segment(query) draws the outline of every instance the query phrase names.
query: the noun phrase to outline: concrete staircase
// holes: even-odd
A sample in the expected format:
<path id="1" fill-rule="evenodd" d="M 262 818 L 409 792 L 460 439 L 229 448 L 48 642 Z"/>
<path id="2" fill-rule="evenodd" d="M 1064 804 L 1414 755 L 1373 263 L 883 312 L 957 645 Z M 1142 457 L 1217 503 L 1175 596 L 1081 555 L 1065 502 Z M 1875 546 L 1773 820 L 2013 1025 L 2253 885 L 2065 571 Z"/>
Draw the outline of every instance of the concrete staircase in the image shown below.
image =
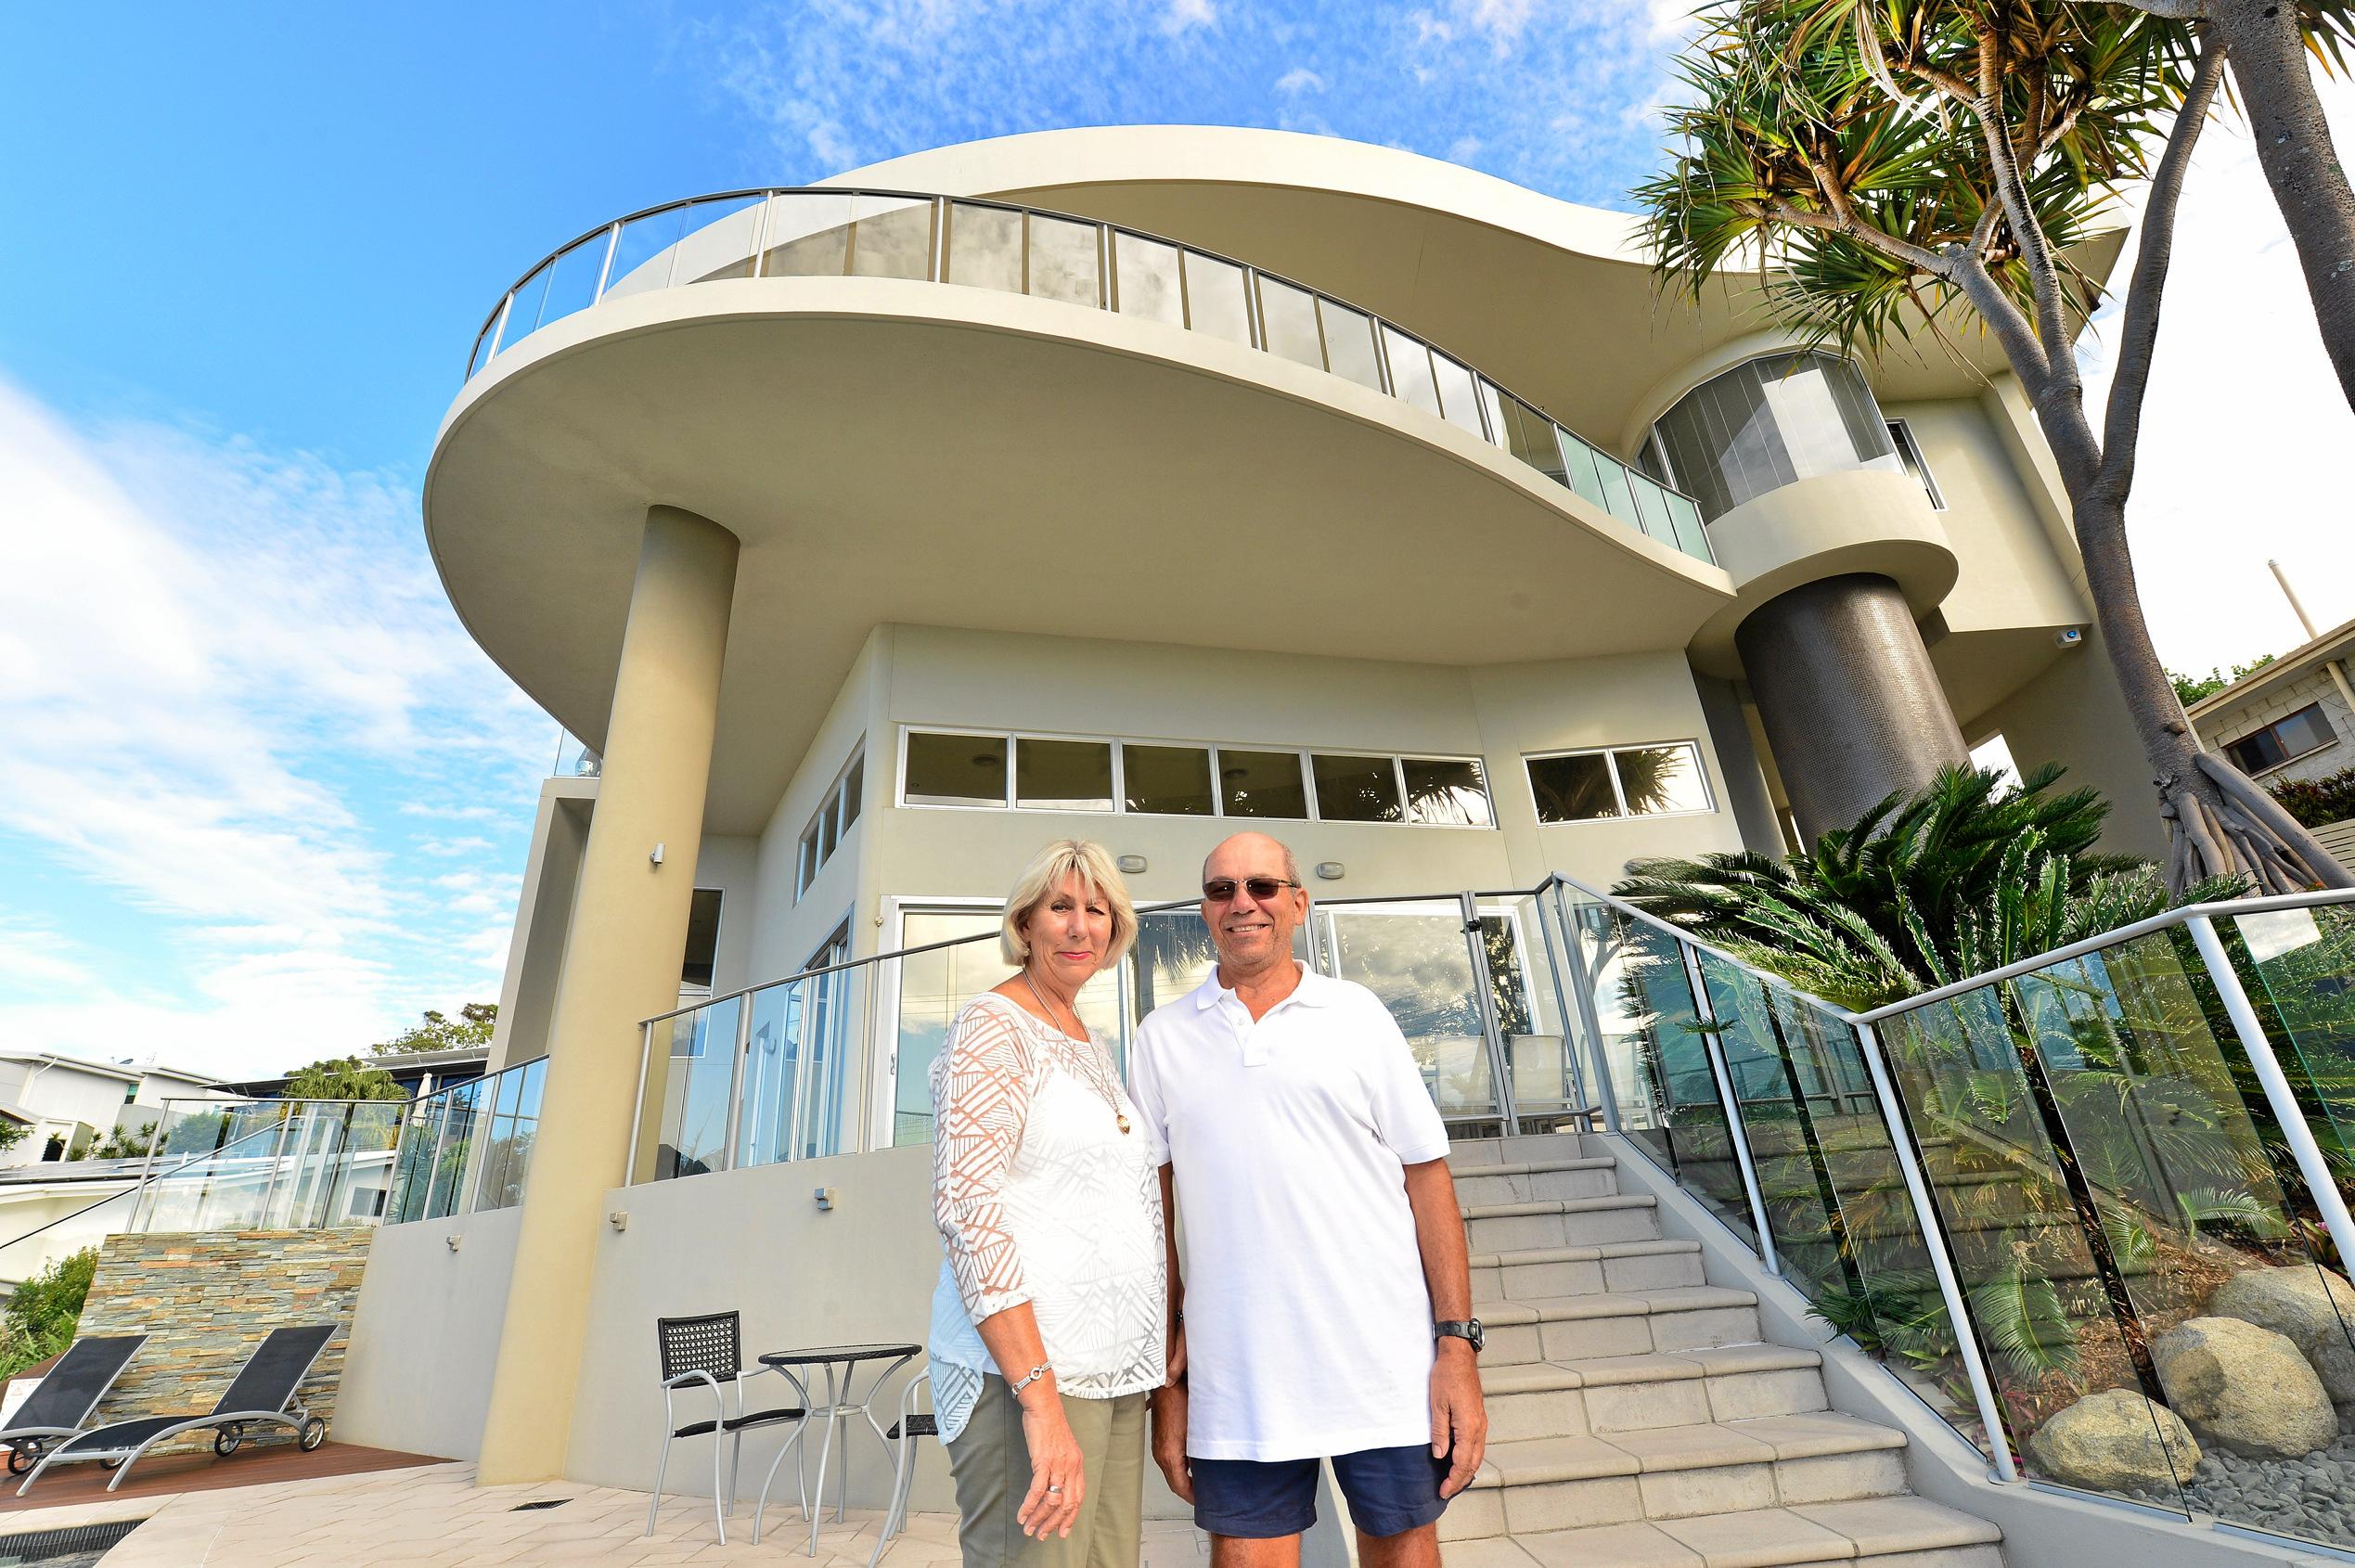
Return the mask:
<path id="1" fill-rule="evenodd" d="M 1876 1568 L 2003 1568 L 1995 1526 L 1906 1494 L 1901 1433 L 1829 1410 L 1817 1351 L 1761 1343 L 1755 1294 L 1708 1285 L 1698 1243 L 1661 1239 L 1650 1198 L 1622 1195 L 1602 1140 L 1561 1135 L 1457 1142 L 1450 1161 L 1470 1238 L 1474 1309 L 1487 1328 L 1481 1371 L 1492 1426 L 1486 1463 L 1440 1524 L 1449 1568 L 1756 1568 L 1856 1562 Z"/>

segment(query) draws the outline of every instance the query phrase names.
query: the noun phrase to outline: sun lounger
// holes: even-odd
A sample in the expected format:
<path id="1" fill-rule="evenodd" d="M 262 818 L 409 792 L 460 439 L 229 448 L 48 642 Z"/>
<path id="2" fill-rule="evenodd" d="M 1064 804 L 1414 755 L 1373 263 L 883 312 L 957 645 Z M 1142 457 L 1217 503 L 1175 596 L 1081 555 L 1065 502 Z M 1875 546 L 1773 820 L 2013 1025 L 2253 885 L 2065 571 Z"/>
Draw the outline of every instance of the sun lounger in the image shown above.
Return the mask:
<path id="1" fill-rule="evenodd" d="M 37 1387 L 0 1429 L 0 1444 L 7 1446 L 9 1472 L 23 1475 L 57 1440 L 76 1435 L 104 1395 L 145 1342 L 146 1334 L 77 1338 L 41 1379 Z"/>
<path id="2" fill-rule="evenodd" d="M 238 1448 L 247 1425 L 276 1424 L 293 1430 L 303 1451 L 315 1450 L 327 1439 L 325 1420 L 311 1415 L 296 1397 L 300 1385 L 335 1332 L 335 1324 L 277 1329 L 258 1345 L 211 1412 L 200 1416 L 152 1416 L 114 1423 L 74 1435 L 48 1451 L 27 1477 L 18 1495 L 22 1496 L 52 1465 L 90 1460 L 111 1461 L 119 1466 L 107 1490 L 118 1489 L 136 1460 L 157 1444 L 189 1431 L 214 1430 L 214 1452 L 225 1457 Z"/>

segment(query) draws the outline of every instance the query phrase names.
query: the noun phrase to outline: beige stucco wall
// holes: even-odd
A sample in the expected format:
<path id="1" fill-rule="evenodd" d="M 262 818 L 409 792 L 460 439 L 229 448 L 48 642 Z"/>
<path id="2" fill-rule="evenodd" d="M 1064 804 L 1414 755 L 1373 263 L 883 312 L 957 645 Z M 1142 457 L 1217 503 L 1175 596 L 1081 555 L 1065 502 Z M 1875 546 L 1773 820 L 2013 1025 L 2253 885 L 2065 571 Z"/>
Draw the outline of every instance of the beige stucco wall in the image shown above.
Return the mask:
<path id="1" fill-rule="evenodd" d="M 2113 803 L 2102 848 L 2164 860 L 2167 842 L 2148 767 L 2096 629 L 2089 629 L 2082 645 L 2066 652 L 2009 699 L 1986 713 L 1965 736 L 1974 746 L 2001 732 L 2016 764 L 2025 769 L 2047 761 L 2062 761 L 2069 769 L 2063 787 L 2092 786 Z"/>
<path id="2" fill-rule="evenodd" d="M 521 1208 L 508 1208 L 440 1220 L 377 1227 L 360 1289 L 342 1382 L 336 1437 L 343 1442 L 461 1459 L 477 1457 L 511 1278 Z"/>
<path id="3" fill-rule="evenodd" d="M 554 1002 L 560 982 L 598 779 L 558 776 L 544 782 L 513 926 L 488 1064 L 490 1072 L 546 1054 Z"/>
<path id="4" fill-rule="evenodd" d="M 1886 417 L 1905 419 L 1946 504 L 1936 515 L 1959 564 L 1959 578 L 1939 607 L 1948 627 L 1955 633 L 2008 627 L 2045 627 L 2081 623 L 2089 614 L 2070 578 L 2074 562 L 2058 557 L 2031 494 L 1985 405 L 1977 401 L 1953 400 L 1884 405 Z"/>
<path id="5" fill-rule="evenodd" d="M 761 840 L 753 836 L 705 834 L 697 857 L 695 884 L 698 890 L 718 890 L 723 895 L 713 987 L 716 994 L 737 989 L 759 976 L 753 971 L 758 916 Z"/>

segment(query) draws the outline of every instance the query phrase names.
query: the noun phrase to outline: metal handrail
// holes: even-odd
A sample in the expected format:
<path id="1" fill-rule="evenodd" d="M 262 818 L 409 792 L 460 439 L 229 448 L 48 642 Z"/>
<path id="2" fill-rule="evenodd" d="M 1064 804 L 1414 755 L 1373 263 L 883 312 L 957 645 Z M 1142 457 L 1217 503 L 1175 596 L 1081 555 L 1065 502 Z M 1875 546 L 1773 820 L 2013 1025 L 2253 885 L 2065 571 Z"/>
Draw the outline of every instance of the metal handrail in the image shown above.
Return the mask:
<path id="1" fill-rule="evenodd" d="M 1632 485 L 1637 478 L 1691 507 L 1700 559 L 1715 562 L 1705 520 L 1694 496 L 1572 430 L 1535 400 L 1523 396 L 1480 370 L 1465 356 L 1452 353 L 1380 313 L 1294 278 L 1186 240 L 1125 224 L 985 197 L 846 186 L 744 187 L 680 199 L 642 209 L 588 229 L 541 257 L 501 293 L 470 342 L 464 381 L 470 382 L 511 344 L 544 324 L 536 320 L 524 333 L 509 336 L 506 318 L 523 288 L 546 271 L 552 289 L 556 263 L 604 235 L 607 243 L 593 293 L 580 310 L 591 309 L 611 292 L 611 270 L 622 233 L 632 224 L 711 203 L 756 200 L 764 204 L 776 198 L 802 196 L 979 207 L 1085 225 L 1105 236 L 1123 235 L 1182 251 L 1300 291 L 1368 319 L 1383 394 L 1406 401 L 1392 386 L 1383 332 L 1386 329 L 1453 362 L 1487 388 L 1535 413 L 1559 432 L 1627 471 L 1630 478 L 1628 501 L 1639 516 L 1630 520 L 1611 511 L 1607 498 L 1600 507 L 1625 525 L 1688 555 L 1676 516 L 1665 520 L 1668 536 L 1662 540 L 1641 518 L 1646 509 Z M 1473 415 L 1490 443 L 1512 454 L 1513 443 L 1508 431 L 1492 430 L 1485 398 L 1475 395 Z M 761 276 L 766 254 L 765 209 L 748 257 L 754 278 Z M 936 234 L 926 265 L 926 281 L 942 282 L 945 263 Z M 1248 308 L 1253 347 L 1269 353 L 1258 308 Z M 675 251 L 690 238 L 683 231 L 665 249 Z M 1109 285 L 1097 310 L 1113 309 Z M 1566 474 L 1556 482 L 1576 493 Z M 663 287 L 678 286 L 675 277 Z"/>

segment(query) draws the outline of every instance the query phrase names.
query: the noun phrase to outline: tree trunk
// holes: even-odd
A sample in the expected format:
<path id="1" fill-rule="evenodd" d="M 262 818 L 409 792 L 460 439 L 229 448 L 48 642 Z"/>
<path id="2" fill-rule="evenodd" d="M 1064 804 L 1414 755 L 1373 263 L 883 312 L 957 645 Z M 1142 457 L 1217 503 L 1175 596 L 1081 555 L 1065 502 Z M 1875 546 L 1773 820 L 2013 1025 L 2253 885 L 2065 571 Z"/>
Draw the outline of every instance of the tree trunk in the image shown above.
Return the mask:
<path id="1" fill-rule="evenodd" d="M 2297 252 L 2324 345 L 2349 406 L 2355 406 L 2355 193 L 2336 153 L 2301 35 L 2297 0 L 2215 0 L 2211 20 L 2221 35 L 2260 162 Z"/>
<path id="2" fill-rule="evenodd" d="M 2208 877 L 2238 877 L 2258 893 L 2292 893 L 2316 886 L 2355 887 L 2355 879 L 2303 828 L 2281 833 L 2229 798 L 2212 773 L 2231 768 L 2221 758 L 2203 757 L 2148 633 L 2126 536 L 2123 503 L 2071 486 L 2075 530 L 2104 646 L 2161 796 L 2161 811 L 2177 851 L 2168 857 L 2168 885 L 2177 893 Z"/>

